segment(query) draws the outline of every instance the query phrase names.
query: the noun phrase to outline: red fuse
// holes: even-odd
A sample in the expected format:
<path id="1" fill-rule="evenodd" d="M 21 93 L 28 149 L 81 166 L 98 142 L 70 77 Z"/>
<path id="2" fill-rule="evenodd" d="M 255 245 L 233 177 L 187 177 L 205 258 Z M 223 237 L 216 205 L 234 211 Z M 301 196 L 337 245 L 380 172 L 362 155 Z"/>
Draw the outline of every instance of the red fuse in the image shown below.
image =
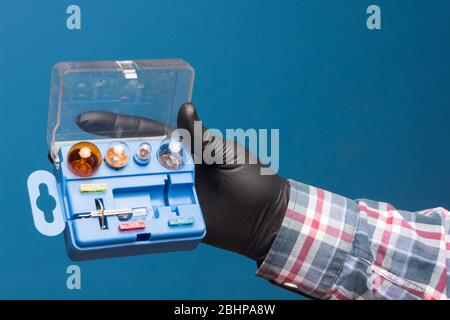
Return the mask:
<path id="1" fill-rule="evenodd" d="M 133 221 L 129 222 L 126 222 L 120 223 L 119 227 L 119 231 L 127 231 L 134 230 L 145 229 L 146 225 L 145 221 Z"/>

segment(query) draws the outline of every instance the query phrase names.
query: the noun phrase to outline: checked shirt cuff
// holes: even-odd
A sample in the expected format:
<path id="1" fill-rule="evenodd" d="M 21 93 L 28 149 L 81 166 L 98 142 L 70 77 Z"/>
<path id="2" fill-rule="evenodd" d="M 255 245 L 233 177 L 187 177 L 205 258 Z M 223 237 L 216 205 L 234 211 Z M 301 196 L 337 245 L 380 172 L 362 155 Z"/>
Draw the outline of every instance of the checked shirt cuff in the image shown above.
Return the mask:
<path id="1" fill-rule="evenodd" d="M 266 258 L 258 270 L 257 275 L 286 288 L 315 298 L 325 299 L 329 298 L 330 291 L 340 274 L 353 241 L 356 223 L 357 202 L 324 190 L 290 180 L 291 188 L 288 208 L 280 230 Z"/>

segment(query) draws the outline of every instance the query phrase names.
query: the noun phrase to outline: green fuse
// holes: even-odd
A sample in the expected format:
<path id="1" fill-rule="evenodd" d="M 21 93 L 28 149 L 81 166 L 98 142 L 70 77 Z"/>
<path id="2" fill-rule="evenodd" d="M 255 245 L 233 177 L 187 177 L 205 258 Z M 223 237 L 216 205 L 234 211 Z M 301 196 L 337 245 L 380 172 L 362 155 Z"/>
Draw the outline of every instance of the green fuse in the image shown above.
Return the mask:
<path id="1" fill-rule="evenodd" d="M 181 226 L 185 226 L 192 225 L 194 222 L 194 218 L 192 217 L 181 217 L 179 218 L 173 218 L 169 219 L 168 223 L 170 227 Z"/>
<path id="2" fill-rule="evenodd" d="M 97 184 L 80 184 L 80 192 L 83 193 L 102 192 L 106 192 L 107 190 L 107 184 L 103 183 L 99 183 Z"/>

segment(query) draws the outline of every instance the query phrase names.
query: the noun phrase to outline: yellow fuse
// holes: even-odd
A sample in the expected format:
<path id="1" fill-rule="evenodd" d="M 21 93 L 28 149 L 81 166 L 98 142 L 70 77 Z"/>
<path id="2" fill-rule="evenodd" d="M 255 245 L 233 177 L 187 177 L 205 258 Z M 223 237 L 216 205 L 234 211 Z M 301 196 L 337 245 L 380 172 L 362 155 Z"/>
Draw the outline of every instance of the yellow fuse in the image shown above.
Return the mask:
<path id="1" fill-rule="evenodd" d="M 103 183 L 99 183 L 97 184 L 80 184 L 80 191 L 81 193 L 100 192 L 106 192 L 107 190 L 107 184 Z"/>

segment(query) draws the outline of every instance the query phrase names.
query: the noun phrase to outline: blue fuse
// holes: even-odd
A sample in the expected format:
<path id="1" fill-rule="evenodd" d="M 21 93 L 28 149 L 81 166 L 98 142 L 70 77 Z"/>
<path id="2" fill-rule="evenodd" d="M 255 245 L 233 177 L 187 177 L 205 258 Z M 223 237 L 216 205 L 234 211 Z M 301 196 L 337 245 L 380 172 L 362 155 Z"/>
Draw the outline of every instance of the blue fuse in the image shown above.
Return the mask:
<path id="1" fill-rule="evenodd" d="M 181 217 L 179 218 L 173 218 L 169 219 L 168 224 L 171 227 L 182 226 L 186 226 L 193 225 L 194 221 L 194 218 L 192 217 Z"/>

